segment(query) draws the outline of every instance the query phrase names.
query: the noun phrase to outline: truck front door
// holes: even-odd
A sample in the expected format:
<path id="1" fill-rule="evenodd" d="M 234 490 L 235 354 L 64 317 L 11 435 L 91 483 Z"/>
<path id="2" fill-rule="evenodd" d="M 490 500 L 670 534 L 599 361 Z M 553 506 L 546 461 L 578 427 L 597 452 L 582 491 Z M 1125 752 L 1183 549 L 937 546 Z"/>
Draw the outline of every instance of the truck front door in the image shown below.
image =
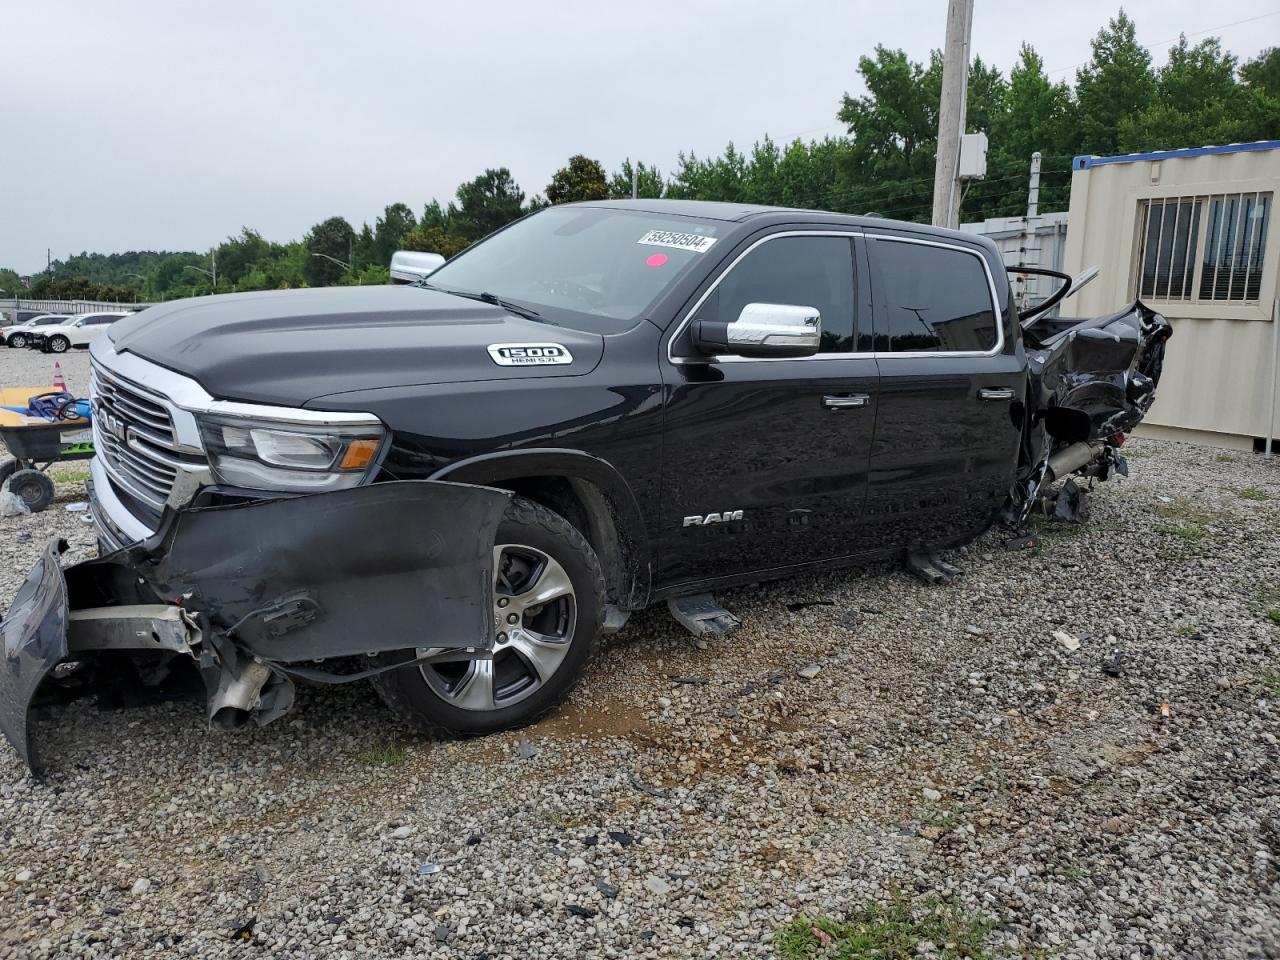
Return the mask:
<path id="1" fill-rule="evenodd" d="M 663 365 L 667 393 L 663 464 L 662 530 L 655 583 L 684 584 L 771 569 L 859 552 L 862 542 L 858 529 L 867 487 L 867 472 L 876 411 L 877 369 L 870 352 L 858 353 L 861 323 L 864 349 L 870 348 L 869 283 L 864 270 L 854 270 L 861 240 L 851 233 L 787 230 L 756 239 L 729 264 L 698 301 L 689 318 L 735 320 L 748 302 L 815 306 L 821 313 L 822 347 L 811 358 L 752 360 L 736 357 L 700 357 L 689 347 L 687 333 L 677 327 Z"/>
<path id="2" fill-rule="evenodd" d="M 909 237 L 867 234 L 866 242 L 875 306 L 875 349 L 881 375 L 877 425 L 871 455 L 866 515 L 867 535 L 906 547 L 940 547 L 968 538 L 985 527 L 1008 493 L 1016 466 L 1022 402 L 1025 396 L 1026 364 L 1013 328 L 1006 331 L 997 282 L 985 257 L 976 246 Z M 1002 272 L 998 282 L 1009 284 Z"/>

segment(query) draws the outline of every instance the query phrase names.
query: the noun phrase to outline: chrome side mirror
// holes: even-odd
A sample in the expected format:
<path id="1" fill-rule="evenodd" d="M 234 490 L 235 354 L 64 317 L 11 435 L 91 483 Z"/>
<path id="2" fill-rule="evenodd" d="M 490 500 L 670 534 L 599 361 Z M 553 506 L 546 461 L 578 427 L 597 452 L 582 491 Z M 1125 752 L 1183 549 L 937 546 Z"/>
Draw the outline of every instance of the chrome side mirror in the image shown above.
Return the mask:
<path id="1" fill-rule="evenodd" d="M 738 318 L 731 322 L 696 320 L 693 325 L 693 344 L 701 353 L 713 355 L 732 355 L 754 358 L 771 358 L 806 357 L 818 353 L 821 335 L 820 310 L 809 306 L 763 303 L 748 303 L 742 310 Z"/>
<path id="2" fill-rule="evenodd" d="M 390 265 L 389 271 L 392 281 L 396 283 L 412 283 L 424 279 L 442 265 L 446 261 L 442 254 L 402 250 L 394 252 Z"/>

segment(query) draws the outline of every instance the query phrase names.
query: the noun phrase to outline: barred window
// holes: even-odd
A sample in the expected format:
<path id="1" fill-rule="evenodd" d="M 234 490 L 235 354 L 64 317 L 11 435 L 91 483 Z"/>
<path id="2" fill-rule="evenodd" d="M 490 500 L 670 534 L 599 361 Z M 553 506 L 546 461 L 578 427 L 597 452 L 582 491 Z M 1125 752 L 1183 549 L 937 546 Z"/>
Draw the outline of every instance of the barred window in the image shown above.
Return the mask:
<path id="1" fill-rule="evenodd" d="M 1137 288 L 1139 298 L 1160 301 L 1210 302 L 1219 301 L 1257 301 L 1272 198 L 1270 193 L 1238 193 L 1141 201 L 1139 224 L 1140 234 Z"/>

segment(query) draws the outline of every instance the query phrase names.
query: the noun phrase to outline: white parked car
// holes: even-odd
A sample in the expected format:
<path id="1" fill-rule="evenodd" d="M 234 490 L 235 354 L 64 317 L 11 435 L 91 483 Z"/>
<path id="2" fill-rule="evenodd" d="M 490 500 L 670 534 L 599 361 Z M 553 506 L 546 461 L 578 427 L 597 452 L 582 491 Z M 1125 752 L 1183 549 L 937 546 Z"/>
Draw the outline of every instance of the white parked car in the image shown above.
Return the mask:
<path id="1" fill-rule="evenodd" d="M 109 325 L 124 317 L 131 315 L 132 311 L 117 311 L 113 312 L 96 312 L 76 315 L 68 318 L 62 323 L 41 328 L 29 334 L 28 346 L 33 349 L 39 349 L 47 353 L 62 353 L 73 347 L 86 347 L 95 339 L 105 333 Z"/>
<path id="2" fill-rule="evenodd" d="M 30 331 L 43 327 L 64 323 L 71 319 L 71 315 L 63 314 L 43 314 L 32 317 L 20 324 L 16 324 L 0 327 L 0 342 L 10 347 L 17 348 L 22 348 L 28 345 Z"/>

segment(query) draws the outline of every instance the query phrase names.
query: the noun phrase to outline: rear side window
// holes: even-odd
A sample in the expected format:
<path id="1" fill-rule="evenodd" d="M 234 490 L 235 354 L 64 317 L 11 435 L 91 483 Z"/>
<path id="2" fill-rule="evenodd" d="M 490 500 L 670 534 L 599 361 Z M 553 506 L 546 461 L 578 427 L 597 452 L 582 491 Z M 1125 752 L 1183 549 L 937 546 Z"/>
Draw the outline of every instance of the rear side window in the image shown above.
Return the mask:
<path id="1" fill-rule="evenodd" d="M 851 351 L 854 331 L 854 285 L 852 247 L 850 238 L 830 236 L 789 236 L 769 240 L 759 245 L 733 267 L 698 312 L 698 318 L 729 322 L 737 319 L 745 305 L 752 303 L 770 303 L 813 307 L 819 310 L 821 318 L 820 353 L 845 353 Z"/>
<path id="2" fill-rule="evenodd" d="M 979 256 L 951 248 L 881 239 L 869 244 L 878 320 L 875 349 L 887 352 L 984 352 L 993 349 L 997 341 L 997 322 L 986 272 Z"/>

